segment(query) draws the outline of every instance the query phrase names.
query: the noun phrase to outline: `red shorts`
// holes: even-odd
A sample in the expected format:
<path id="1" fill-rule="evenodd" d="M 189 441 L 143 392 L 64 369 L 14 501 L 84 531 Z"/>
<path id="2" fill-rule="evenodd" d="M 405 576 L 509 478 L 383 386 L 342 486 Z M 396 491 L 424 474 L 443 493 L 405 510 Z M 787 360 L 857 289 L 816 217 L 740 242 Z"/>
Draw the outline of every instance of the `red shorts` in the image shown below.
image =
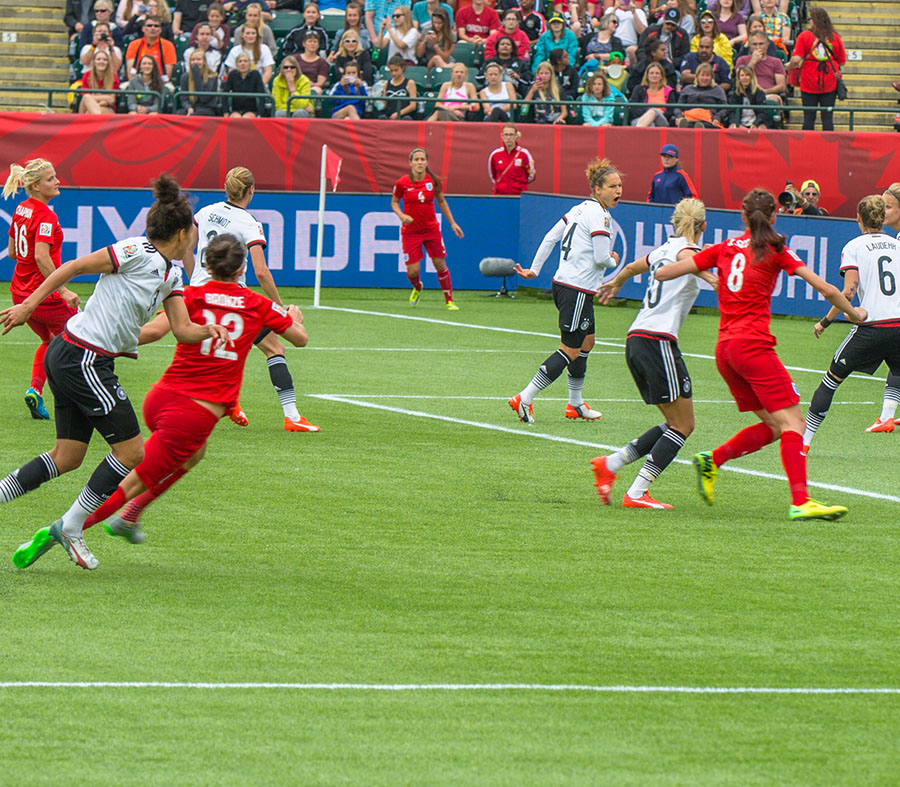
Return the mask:
<path id="1" fill-rule="evenodd" d="M 435 228 L 432 232 L 401 235 L 404 262 L 407 266 L 420 263 L 424 256 L 423 247 L 431 259 L 447 257 L 440 230 Z"/>
<path id="2" fill-rule="evenodd" d="M 219 419 L 216 415 L 187 396 L 163 387 L 154 386 L 145 398 L 143 408 L 144 420 L 153 433 L 145 444 L 145 457 L 134 470 L 146 487 L 151 488 L 181 466 L 204 446 Z"/>
<path id="3" fill-rule="evenodd" d="M 54 337 L 62 333 L 63 328 L 70 317 L 77 313 L 77 309 L 70 307 L 57 293 L 40 303 L 27 322 L 32 331 L 39 336 L 43 343 L 47 343 Z M 12 299 L 14 304 L 20 304 L 27 298 L 13 294 Z"/>
<path id="4" fill-rule="evenodd" d="M 801 399 L 796 386 L 772 347 L 756 341 L 745 341 L 732 339 L 717 344 L 715 357 L 718 371 L 726 382 L 741 412 L 754 411 L 763 409 L 770 413 L 798 404 Z"/>

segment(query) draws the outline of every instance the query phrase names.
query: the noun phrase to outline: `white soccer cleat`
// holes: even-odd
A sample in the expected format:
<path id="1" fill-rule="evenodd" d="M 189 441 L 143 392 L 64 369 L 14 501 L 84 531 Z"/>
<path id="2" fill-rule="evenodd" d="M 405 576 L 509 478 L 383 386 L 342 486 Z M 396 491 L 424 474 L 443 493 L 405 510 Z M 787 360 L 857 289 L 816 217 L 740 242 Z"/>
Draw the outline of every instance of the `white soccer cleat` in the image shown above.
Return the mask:
<path id="1" fill-rule="evenodd" d="M 70 537 L 63 530 L 63 520 L 59 518 L 50 528 L 50 536 L 63 547 L 71 560 L 77 565 L 89 571 L 98 568 L 99 562 L 87 546 L 82 536 L 76 537 Z"/>
<path id="2" fill-rule="evenodd" d="M 567 404 L 565 410 L 565 417 L 570 419 L 597 420 L 603 416 L 600 412 L 592 409 L 585 401 L 578 405 Z"/>

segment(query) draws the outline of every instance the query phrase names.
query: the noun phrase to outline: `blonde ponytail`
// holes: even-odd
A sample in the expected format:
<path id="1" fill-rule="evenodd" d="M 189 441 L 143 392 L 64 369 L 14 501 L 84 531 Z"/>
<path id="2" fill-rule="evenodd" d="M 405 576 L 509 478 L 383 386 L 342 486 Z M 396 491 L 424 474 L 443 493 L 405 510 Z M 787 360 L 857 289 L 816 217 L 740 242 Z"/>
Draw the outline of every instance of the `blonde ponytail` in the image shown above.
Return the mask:
<path id="1" fill-rule="evenodd" d="M 237 202 L 243 199 L 255 182 L 254 177 L 251 171 L 245 167 L 240 166 L 230 169 L 226 175 L 224 186 L 227 198 L 231 201 Z"/>
<path id="2" fill-rule="evenodd" d="M 8 199 L 16 194 L 21 186 L 28 192 L 42 179 L 44 170 L 53 165 L 45 159 L 33 159 L 28 161 L 24 167 L 15 163 L 10 166 L 10 173 L 2 191 L 4 199 Z"/>
<path id="3" fill-rule="evenodd" d="M 705 204 L 697 199 L 687 198 L 681 200 L 676 206 L 672 216 L 672 220 L 676 236 L 682 237 L 692 243 L 696 243 L 701 234 L 703 225 L 706 219 Z"/>

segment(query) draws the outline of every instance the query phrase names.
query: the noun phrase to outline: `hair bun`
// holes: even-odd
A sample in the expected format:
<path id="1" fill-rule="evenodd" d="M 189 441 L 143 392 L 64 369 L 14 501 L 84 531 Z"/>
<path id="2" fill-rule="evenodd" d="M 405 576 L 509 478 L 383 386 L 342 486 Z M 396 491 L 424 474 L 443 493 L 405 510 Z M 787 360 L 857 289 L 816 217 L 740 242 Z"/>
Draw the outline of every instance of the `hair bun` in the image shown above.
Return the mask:
<path id="1" fill-rule="evenodd" d="M 152 182 L 153 193 L 156 199 L 162 203 L 173 203 L 177 201 L 180 193 L 180 189 L 179 185 L 172 177 L 164 173 Z"/>

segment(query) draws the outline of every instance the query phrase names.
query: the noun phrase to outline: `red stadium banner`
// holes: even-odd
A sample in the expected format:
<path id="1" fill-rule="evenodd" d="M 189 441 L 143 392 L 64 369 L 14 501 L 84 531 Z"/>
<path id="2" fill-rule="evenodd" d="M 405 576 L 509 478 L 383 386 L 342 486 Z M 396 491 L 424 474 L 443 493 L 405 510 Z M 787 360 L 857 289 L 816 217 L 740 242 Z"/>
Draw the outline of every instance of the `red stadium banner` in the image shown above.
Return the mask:
<path id="1" fill-rule="evenodd" d="M 443 179 L 448 193 L 485 194 L 492 191 L 486 162 L 491 151 L 500 144 L 499 125 L 480 123 L 214 118 L 170 116 L 109 116 L 0 113 L 0 140 L 4 164 L 41 156 L 53 161 L 64 185 L 86 187 L 142 187 L 163 170 L 172 173 L 185 188 L 220 189 L 227 169 L 241 164 L 253 170 L 259 190 L 317 191 L 321 146 L 326 143 L 343 161 L 340 192 L 388 193 L 407 166 L 408 151 L 419 145 L 429 150 L 432 169 Z M 584 167 L 593 156 L 608 156 L 625 174 L 625 199 L 645 200 L 653 174 L 659 169 L 658 150 L 667 142 L 679 147 L 681 162 L 709 207 L 736 208 L 742 195 L 752 187 L 763 186 L 778 194 L 788 179 L 796 184 L 813 177 L 821 187 L 821 205 L 833 215 L 853 216 L 858 199 L 900 179 L 900 147 L 895 134 L 822 132 L 562 127 L 522 124 L 522 144 L 530 150 L 537 166 L 533 191 L 575 195 L 586 193 Z"/>

